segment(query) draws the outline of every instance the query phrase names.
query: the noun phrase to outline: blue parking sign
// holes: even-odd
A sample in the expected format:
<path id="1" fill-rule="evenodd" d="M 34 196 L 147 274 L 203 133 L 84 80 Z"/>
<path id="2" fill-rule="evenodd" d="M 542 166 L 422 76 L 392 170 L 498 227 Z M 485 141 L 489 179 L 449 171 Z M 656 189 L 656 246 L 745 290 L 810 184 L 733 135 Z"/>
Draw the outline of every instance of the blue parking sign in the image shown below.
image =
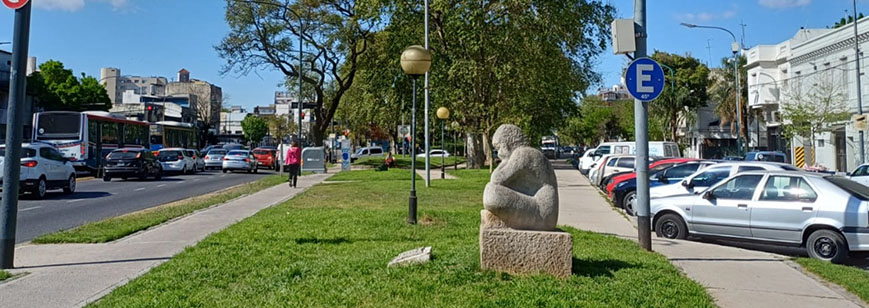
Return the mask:
<path id="1" fill-rule="evenodd" d="M 651 58 L 643 57 L 631 62 L 625 73 L 625 85 L 629 93 L 636 99 L 643 101 L 651 101 L 657 98 L 663 91 L 665 83 L 665 76 L 661 65 Z"/>

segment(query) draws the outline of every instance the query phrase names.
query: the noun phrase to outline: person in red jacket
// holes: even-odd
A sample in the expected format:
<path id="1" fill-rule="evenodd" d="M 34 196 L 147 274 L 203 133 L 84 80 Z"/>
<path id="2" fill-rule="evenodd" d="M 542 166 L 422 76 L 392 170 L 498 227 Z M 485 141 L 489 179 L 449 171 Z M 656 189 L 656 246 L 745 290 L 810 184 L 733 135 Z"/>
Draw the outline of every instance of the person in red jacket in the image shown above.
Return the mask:
<path id="1" fill-rule="evenodd" d="M 301 148 L 299 146 L 298 141 L 293 141 L 290 147 L 287 152 L 285 163 L 288 167 L 289 171 L 289 179 L 288 179 L 290 187 L 296 187 L 298 177 L 300 174 L 301 152 Z"/>

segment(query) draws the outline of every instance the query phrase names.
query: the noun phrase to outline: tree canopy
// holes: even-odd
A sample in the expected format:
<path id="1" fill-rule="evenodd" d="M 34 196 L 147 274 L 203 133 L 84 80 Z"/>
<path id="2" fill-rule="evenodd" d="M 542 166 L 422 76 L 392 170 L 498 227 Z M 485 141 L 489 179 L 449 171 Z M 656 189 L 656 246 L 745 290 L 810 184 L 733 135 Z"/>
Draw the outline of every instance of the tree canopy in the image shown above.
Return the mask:
<path id="1" fill-rule="evenodd" d="M 252 143 L 257 143 L 261 142 L 264 137 L 268 134 L 269 130 L 269 125 L 266 120 L 257 116 L 253 115 L 249 115 L 241 121 L 242 130 L 246 140 Z"/>
<path id="2" fill-rule="evenodd" d="M 40 70 L 28 76 L 27 83 L 28 92 L 35 97 L 38 106 L 48 111 L 61 110 L 74 111 L 97 110 L 106 111 L 111 108 L 111 102 L 106 90 L 95 77 L 86 76 L 83 72 L 80 78 L 76 78 L 72 70 L 65 68 L 62 62 L 50 60 L 38 66 Z"/>
<path id="3" fill-rule="evenodd" d="M 660 97 L 650 104 L 651 116 L 660 118 L 667 129 L 668 139 L 678 143 L 678 129 L 684 123 L 690 122 L 698 109 L 706 105 L 709 98 L 707 92 L 709 68 L 698 59 L 688 55 L 683 56 L 659 51 L 655 51 L 652 58 L 659 62 L 665 69 L 667 83 Z"/>

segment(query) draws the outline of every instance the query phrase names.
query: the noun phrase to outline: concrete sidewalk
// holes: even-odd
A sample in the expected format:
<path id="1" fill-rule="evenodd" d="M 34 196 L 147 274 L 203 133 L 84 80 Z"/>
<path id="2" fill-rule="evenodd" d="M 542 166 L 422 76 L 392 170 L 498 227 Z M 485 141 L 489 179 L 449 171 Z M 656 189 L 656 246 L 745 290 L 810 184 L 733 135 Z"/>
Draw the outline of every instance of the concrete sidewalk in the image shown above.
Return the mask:
<path id="1" fill-rule="evenodd" d="M 790 308 L 805 307 L 867 307 L 860 299 L 841 288 L 815 279 L 804 273 L 785 256 L 718 245 L 688 241 L 659 239 L 653 233 L 653 250 L 664 255 L 689 277 L 704 286 L 720 307 L 786 307 Z M 585 230 L 609 234 L 633 240 L 637 238 L 636 224 L 611 207 L 601 194 L 577 170 L 557 170 L 560 199 L 559 224 L 571 226 Z"/>
<path id="2" fill-rule="evenodd" d="M 15 269 L 12 273 L 25 275 L 0 284 L 0 301 L 3 307 L 81 307 L 100 298 L 120 286 L 168 260 L 186 248 L 195 244 L 206 237 L 256 213 L 261 210 L 289 199 L 304 190 L 328 178 L 332 174 L 320 174 L 300 177 L 298 183 L 299 188 L 293 189 L 281 184 L 248 196 L 236 199 L 219 206 L 200 211 L 185 217 L 111 243 L 99 244 L 20 245 L 16 248 Z"/>

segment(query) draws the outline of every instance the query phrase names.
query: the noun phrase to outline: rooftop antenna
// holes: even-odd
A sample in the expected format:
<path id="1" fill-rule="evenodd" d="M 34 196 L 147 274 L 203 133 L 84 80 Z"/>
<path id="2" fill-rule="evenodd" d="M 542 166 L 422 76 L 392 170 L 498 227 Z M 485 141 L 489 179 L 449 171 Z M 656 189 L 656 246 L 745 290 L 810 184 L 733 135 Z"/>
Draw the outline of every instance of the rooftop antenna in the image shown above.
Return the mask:
<path id="1" fill-rule="evenodd" d="M 744 20 L 742 20 L 740 21 L 741 31 L 741 44 L 743 49 L 746 49 L 745 40 L 745 27 L 748 25 L 744 24 Z"/>
<path id="2" fill-rule="evenodd" d="M 708 52 L 708 54 L 707 67 L 711 65 L 712 59 L 711 51 L 711 47 L 710 43 L 712 39 L 707 39 L 707 44 L 706 48 Z"/>

